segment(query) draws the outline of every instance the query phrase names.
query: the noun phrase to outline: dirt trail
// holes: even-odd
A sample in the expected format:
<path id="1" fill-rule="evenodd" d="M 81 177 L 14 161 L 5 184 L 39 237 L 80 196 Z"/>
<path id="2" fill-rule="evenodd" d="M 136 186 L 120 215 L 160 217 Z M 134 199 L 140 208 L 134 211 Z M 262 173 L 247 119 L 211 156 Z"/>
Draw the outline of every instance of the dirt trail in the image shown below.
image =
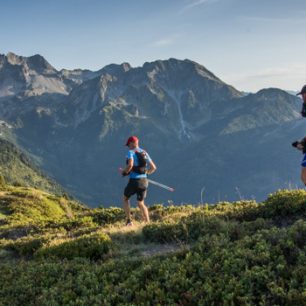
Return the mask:
<path id="1" fill-rule="evenodd" d="M 181 252 L 189 250 L 190 246 L 185 244 L 179 243 L 155 243 L 146 241 L 142 233 L 142 228 L 146 225 L 138 222 L 133 226 L 129 227 L 123 226 L 109 228 L 105 230 L 105 233 L 109 234 L 113 240 L 119 247 L 119 252 L 123 255 L 139 257 L 139 256 L 146 257 L 158 256 L 167 255 L 173 253 Z"/>
<path id="2" fill-rule="evenodd" d="M 189 246 L 188 245 L 170 244 L 157 244 L 159 245 L 148 246 L 148 249 L 143 250 L 140 254 L 145 257 L 148 257 L 162 255 L 167 255 L 167 254 L 179 252 L 189 250 Z"/>

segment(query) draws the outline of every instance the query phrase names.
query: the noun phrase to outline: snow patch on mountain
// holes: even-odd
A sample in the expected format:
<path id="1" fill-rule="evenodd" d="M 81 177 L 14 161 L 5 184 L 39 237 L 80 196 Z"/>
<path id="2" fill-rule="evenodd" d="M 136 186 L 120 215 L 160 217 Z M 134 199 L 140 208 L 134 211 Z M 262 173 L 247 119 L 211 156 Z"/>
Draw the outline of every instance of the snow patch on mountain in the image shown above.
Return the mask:
<path id="1" fill-rule="evenodd" d="M 168 90 L 167 92 L 168 94 L 176 104 L 178 110 L 179 118 L 179 123 L 181 128 L 179 131 L 179 136 L 180 138 L 184 138 L 191 139 L 192 137 L 187 126 L 187 124 L 185 120 L 184 119 L 181 107 L 181 100 L 182 92 L 178 91 Z"/>

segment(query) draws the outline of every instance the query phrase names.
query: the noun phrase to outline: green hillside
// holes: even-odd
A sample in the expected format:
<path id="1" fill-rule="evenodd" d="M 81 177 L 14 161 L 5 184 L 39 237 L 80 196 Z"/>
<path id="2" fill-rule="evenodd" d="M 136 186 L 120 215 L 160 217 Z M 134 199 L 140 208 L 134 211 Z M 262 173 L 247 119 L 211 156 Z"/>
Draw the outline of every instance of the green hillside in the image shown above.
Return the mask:
<path id="1" fill-rule="evenodd" d="M 9 184 L 20 186 L 26 186 L 33 187 L 48 191 L 55 193 L 61 193 L 63 189 L 55 182 L 42 173 L 41 171 L 26 154 L 18 148 L 12 143 L 6 140 L 0 138 L 0 173 Z"/>
<path id="2" fill-rule="evenodd" d="M 102 208 L 90 209 L 74 201 L 31 188 L 4 186 L 0 191 L 0 305 L 207 305 L 306 305 L 306 191 L 301 190 L 276 192 L 261 204 L 251 201 L 195 206 L 167 206 L 157 205 L 150 207 L 152 223 L 146 226 L 140 222 L 138 209 L 133 211 L 136 226 L 129 228 L 124 227 L 124 214 L 121 208 Z"/>

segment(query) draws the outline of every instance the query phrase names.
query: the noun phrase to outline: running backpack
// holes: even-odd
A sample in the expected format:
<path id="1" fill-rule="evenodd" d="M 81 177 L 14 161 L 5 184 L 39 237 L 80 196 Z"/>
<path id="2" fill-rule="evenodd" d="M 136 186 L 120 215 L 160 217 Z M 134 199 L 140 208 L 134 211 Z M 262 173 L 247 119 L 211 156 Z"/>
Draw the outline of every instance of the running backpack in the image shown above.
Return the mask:
<path id="1" fill-rule="evenodd" d="M 138 162 L 138 166 L 133 166 L 132 170 L 130 171 L 140 174 L 145 174 L 146 172 L 147 164 L 146 153 L 145 151 L 139 152 L 140 151 L 135 151 L 135 155 L 137 156 Z M 128 164 L 128 159 L 127 162 Z"/>

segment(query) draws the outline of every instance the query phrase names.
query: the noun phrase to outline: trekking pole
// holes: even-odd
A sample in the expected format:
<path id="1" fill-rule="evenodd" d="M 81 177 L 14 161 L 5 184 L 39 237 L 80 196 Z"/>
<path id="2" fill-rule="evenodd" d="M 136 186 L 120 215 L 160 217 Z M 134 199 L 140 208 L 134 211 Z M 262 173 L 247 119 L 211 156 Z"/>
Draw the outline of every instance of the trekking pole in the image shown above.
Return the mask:
<path id="1" fill-rule="evenodd" d="M 171 192 L 174 192 L 174 188 L 172 188 L 163 184 L 157 182 L 150 179 L 147 179 L 149 183 L 150 183 L 159 187 L 167 190 Z"/>
<path id="2" fill-rule="evenodd" d="M 176 191 L 174 189 L 174 188 L 168 186 L 152 180 L 151 179 L 147 179 L 150 184 L 151 182 L 151 184 L 159 187 L 169 191 L 172 192 Z M 123 169 L 121 168 L 119 168 L 119 170 L 121 173 Z"/>

